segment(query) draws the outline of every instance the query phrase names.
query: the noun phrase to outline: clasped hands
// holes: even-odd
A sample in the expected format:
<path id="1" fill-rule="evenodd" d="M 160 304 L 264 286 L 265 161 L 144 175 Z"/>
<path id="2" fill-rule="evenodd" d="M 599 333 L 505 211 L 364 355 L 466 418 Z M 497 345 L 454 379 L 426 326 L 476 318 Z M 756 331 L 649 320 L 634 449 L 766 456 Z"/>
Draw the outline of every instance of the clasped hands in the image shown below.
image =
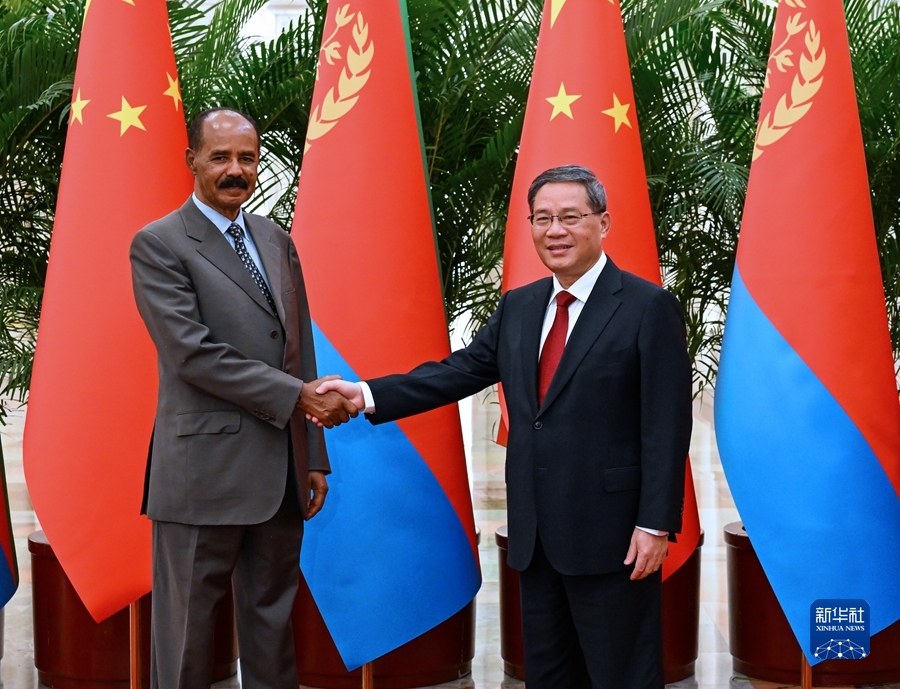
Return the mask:
<path id="1" fill-rule="evenodd" d="M 296 406 L 304 412 L 307 418 L 321 427 L 330 428 L 348 422 L 350 418 L 358 416 L 360 410 L 365 407 L 361 387 L 357 384 L 344 381 L 337 375 L 329 375 L 308 383 L 304 383 Z"/>

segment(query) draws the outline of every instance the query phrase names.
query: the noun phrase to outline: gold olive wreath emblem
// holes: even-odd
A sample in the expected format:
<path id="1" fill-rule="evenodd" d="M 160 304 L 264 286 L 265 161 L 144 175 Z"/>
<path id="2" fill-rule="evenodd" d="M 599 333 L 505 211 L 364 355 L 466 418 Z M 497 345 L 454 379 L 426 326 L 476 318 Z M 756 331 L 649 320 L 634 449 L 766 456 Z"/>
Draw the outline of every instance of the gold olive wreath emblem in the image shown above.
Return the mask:
<path id="1" fill-rule="evenodd" d="M 805 116 L 811 107 L 813 99 L 823 83 L 823 73 L 826 61 L 826 52 L 821 43 L 821 33 L 817 29 L 814 21 L 803 21 L 801 10 L 806 8 L 805 0 L 781 0 L 788 6 L 798 10 L 788 16 L 786 27 L 787 35 L 782 44 L 772 51 L 766 75 L 765 90 L 769 89 L 772 64 L 782 73 L 787 73 L 789 68 L 795 72 L 789 93 L 783 93 L 774 110 L 766 112 L 760 120 L 752 160 L 759 158 L 767 147 L 778 141 L 791 130 L 792 126 Z M 794 65 L 794 52 L 789 45 L 795 36 L 804 32 L 804 48 L 799 59 L 799 65 Z"/>
<path id="2" fill-rule="evenodd" d="M 335 27 L 331 34 L 323 43 L 320 52 L 319 67 L 323 58 L 331 66 L 344 59 L 345 65 L 340 74 L 337 85 L 329 89 L 320 105 L 315 106 L 310 116 L 304 152 L 309 150 L 313 141 L 322 137 L 336 125 L 340 118 L 349 112 L 357 102 L 360 90 L 364 87 L 371 73 L 370 67 L 374 54 L 374 41 L 369 40 L 369 28 L 363 17 L 362 12 L 350 13 L 350 5 L 346 4 L 339 8 L 335 16 Z M 342 56 L 338 35 L 342 28 L 352 23 L 352 43 Z M 317 70 L 317 81 L 321 71 Z"/>

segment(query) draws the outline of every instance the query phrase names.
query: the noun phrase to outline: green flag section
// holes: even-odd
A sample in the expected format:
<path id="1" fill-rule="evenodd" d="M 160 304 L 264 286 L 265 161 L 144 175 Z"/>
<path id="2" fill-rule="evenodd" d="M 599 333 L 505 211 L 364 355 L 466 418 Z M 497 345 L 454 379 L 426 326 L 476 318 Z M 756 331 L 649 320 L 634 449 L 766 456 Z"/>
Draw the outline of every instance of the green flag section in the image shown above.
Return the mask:
<path id="1" fill-rule="evenodd" d="M 303 266 L 314 330 L 319 372 L 356 380 L 407 370 L 422 362 L 450 354 L 406 29 L 405 6 L 396 0 L 353 0 L 330 4 L 322 44 L 292 233 Z M 352 669 L 379 657 L 439 624 L 469 603 L 481 583 L 458 411 L 454 404 L 416 417 L 374 427 L 360 419 L 325 434 L 332 467 L 329 496 L 321 514 L 307 524 L 301 562 L 309 587 L 346 665 Z"/>
<path id="2" fill-rule="evenodd" d="M 715 399 L 716 437 L 728 483 L 753 547 L 793 632 L 812 666 L 828 658 L 829 644 L 813 645 L 815 631 L 810 623 L 810 607 L 817 599 L 864 599 L 872 615 L 863 621 L 872 634 L 900 621 L 900 592 L 896 575 L 900 560 L 900 408 L 849 43 L 842 0 L 783 0 L 777 10 L 726 321 Z M 835 641 L 846 641 L 848 629 L 839 623 L 827 630 Z"/>

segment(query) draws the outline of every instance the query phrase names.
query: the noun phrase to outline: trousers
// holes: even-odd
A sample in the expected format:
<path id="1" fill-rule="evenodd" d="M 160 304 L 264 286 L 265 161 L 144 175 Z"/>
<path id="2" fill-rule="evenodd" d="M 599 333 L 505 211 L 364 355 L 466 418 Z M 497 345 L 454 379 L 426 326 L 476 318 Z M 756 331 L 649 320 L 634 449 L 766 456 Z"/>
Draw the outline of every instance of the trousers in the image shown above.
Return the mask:
<path id="1" fill-rule="evenodd" d="M 531 563 L 520 575 L 526 679 L 528 689 L 663 689 L 662 629 L 661 614 L 661 570 L 641 580 L 630 581 L 630 570 L 593 575 L 567 575 L 557 572 L 547 558 L 538 535 Z"/>

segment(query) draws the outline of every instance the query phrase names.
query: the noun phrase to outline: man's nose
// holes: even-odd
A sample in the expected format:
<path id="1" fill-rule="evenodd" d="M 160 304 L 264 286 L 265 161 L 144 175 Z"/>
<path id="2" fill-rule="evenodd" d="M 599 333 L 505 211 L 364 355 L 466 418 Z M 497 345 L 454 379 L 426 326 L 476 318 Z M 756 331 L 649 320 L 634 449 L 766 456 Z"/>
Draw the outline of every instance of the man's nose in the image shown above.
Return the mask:
<path id="1" fill-rule="evenodd" d="M 562 224 L 558 216 L 551 216 L 551 222 L 550 227 L 546 230 L 546 234 L 554 236 L 562 236 L 567 234 L 567 230 Z"/>
<path id="2" fill-rule="evenodd" d="M 235 177 L 242 176 L 243 171 L 241 167 L 237 158 L 230 159 L 227 170 L 227 173 L 231 176 Z"/>

